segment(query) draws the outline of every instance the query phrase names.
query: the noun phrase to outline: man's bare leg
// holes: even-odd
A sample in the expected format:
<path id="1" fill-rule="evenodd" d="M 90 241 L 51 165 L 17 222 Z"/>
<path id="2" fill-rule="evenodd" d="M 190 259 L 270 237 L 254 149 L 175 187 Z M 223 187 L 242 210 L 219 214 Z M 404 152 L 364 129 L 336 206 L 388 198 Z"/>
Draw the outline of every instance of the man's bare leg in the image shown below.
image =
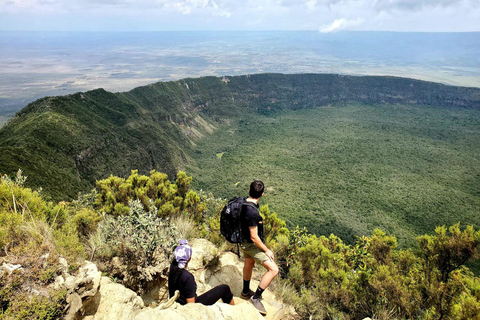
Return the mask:
<path id="1" fill-rule="evenodd" d="M 250 281 L 252 277 L 253 269 L 253 268 L 255 264 L 255 260 L 252 258 L 245 258 L 244 266 L 243 271 L 243 287 L 241 295 L 242 298 L 246 299 L 250 298 L 253 294 L 253 293 L 250 289 Z"/>
<path id="2" fill-rule="evenodd" d="M 270 259 L 263 262 L 262 264 L 267 270 L 267 271 L 262 278 L 256 291 L 254 295 L 250 299 L 250 301 L 255 307 L 262 315 L 266 315 L 267 311 L 261 301 L 261 298 L 264 291 L 270 284 L 275 277 L 279 272 L 279 268 L 273 260 Z"/>
<path id="3" fill-rule="evenodd" d="M 243 271 L 243 280 L 250 281 L 252 276 L 253 270 L 253 268 L 255 264 L 255 260 L 252 258 L 245 258 L 244 266 Z"/>
<path id="4" fill-rule="evenodd" d="M 267 269 L 267 271 L 262 278 L 259 284 L 259 287 L 264 290 L 265 290 L 274 278 L 278 275 L 279 271 L 279 269 L 275 262 L 271 260 L 267 260 L 261 264 Z"/>

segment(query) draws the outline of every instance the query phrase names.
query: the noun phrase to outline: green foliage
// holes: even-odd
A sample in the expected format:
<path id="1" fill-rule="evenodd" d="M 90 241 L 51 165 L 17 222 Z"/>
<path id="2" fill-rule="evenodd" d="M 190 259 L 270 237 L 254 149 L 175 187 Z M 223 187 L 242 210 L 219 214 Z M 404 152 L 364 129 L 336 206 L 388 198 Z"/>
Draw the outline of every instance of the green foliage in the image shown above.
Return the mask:
<path id="1" fill-rule="evenodd" d="M 447 230 L 445 226 L 437 227 L 433 236 L 425 235 L 418 238 L 422 259 L 422 265 L 424 280 L 421 287 L 425 295 L 424 303 L 427 308 L 432 309 L 442 318 L 451 314 L 453 310 L 461 308 L 458 304 L 455 308 L 455 297 L 462 291 L 468 293 L 461 281 L 457 279 L 463 278 L 464 266 L 467 261 L 471 259 L 478 259 L 478 253 L 480 242 L 480 231 L 475 232 L 472 226 L 468 226 L 464 231 L 460 231 L 460 223 L 452 226 Z M 462 301 L 467 304 L 464 308 L 471 309 L 468 305 L 474 302 L 471 298 Z"/>
<path id="2" fill-rule="evenodd" d="M 101 260 L 110 260 L 114 257 L 120 257 L 128 270 L 115 270 L 115 266 L 111 266 L 110 274 L 122 278 L 124 285 L 142 294 L 147 282 L 152 280 L 152 276 L 163 271 L 164 267 L 168 265 L 170 256 L 178 241 L 178 233 L 175 226 L 171 224 L 169 218 L 160 218 L 152 199 L 148 206 L 150 210 L 146 211 L 140 200 L 131 200 L 129 204 L 129 213 L 115 218 L 108 214 L 100 224 L 96 235 L 98 239 L 95 257 Z M 159 270 L 149 271 L 147 267 L 163 265 Z"/>
<path id="3" fill-rule="evenodd" d="M 72 222 L 76 227 L 77 232 L 79 236 L 84 237 L 88 236 L 91 233 L 95 232 L 98 224 L 102 219 L 102 216 L 94 210 L 90 208 L 81 208 L 72 218 Z"/>
<path id="4" fill-rule="evenodd" d="M 287 225 L 284 220 L 280 219 L 275 212 L 271 212 L 268 205 L 269 204 L 260 206 L 259 210 L 260 214 L 264 220 L 263 221 L 263 225 L 265 241 L 266 245 L 270 247 L 274 246 L 276 242 L 275 241 L 278 236 L 283 235 L 288 237 L 289 233 L 288 229 L 284 227 Z"/>
<path id="5" fill-rule="evenodd" d="M 9 301 L 9 308 L 4 313 L 0 313 L 0 319 L 5 320 L 18 320 L 22 319 L 37 320 L 49 320 L 58 319 L 62 317 L 66 303 L 65 302 L 66 290 L 55 291 L 51 290 L 47 296 L 35 296 L 31 297 L 26 294 L 21 294 L 17 296 L 12 300 Z"/>
<path id="6" fill-rule="evenodd" d="M 99 257 L 119 256 L 146 261 L 152 247 L 137 235 L 152 231 L 143 216 L 158 217 L 184 216 L 201 225 L 201 233 L 220 243 L 217 212 L 212 211 L 201 195 L 189 190 L 190 184 L 213 192 L 221 198 L 244 192 L 252 179 L 260 178 L 267 184 L 265 199 L 289 226 L 305 226 L 318 236 L 309 235 L 299 228 L 286 232 L 275 214 L 266 213 L 267 242 L 274 248 L 289 281 L 298 290 L 299 312 L 305 317 L 338 319 L 370 316 L 375 318 L 462 319 L 478 316 L 478 281 L 462 265 L 477 256 L 478 234 L 472 231 L 480 225 L 478 213 L 479 137 L 478 89 L 446 86 L 407 79 L 380 77 L 350 77 L 331 75 L 269 75 L 230 77 L 228 84 L 214 77 L 155 84 L 116 95 L 100 89 L 63 97 L 44 98 L 32 103 L 0 130 L 0 171 L 14 175 L 21 163 L 30 178 L 26 183 L 32 187 L 44 186 L 47 194 L 55 199 L 74 198 L 79 190 L 90 190 L 94 181 L 112 174 L 126 176 L 134 165 L 143 172 L 133 171 L 127 180 L 113 176 L 97 183 L 96 207 L 107 213 L 106 221 L 98 222 L 99 215 L 80 202 L 73 204 L 47 202 L 40 193 L 23 187 L 24 179 L 3 177 L 0 186 L 0 242 L 7 254 L 18 257 L 27 252 L 64 254 L 72 258 L 84 255 L 78 233 L 90 240 L 97 223 L 112 227 L 115 216 L 137 234 L 126 234 L 123 242 L 103 239 L 107 246 L 90 246 L 90 253 Z M 458 221 L 474 227 L 469 231 L 438 229 L 437 235 L 418 237 L 420 254 L 396 249 L 414 244 L 415 237 L 443 224 L 452 225 Z M 174 184 L 168 180 L 178 167 L 187 167 L 198 179 L 194 181 L 180 171 Z M 52 274 L 35 275 L 49 282 Z M 146 222 L 143 229 L 132 226 Z M 137 201 L 133 210 L 129 200 Z M 140 280 L 150 277 L 142 272 Z M 155 264 L 162 259 L 152 256 Z M 126 273 L 135 275 L 133 267 Z M 131 211 L 138 212 L 134 220 Z M 375 229 L 387 230 L 389 235 Z"/>
<path id="7" fill-rule="evenodd" d="M 293 263 L 297 261 L 297 254 L 299 249 L 305 246 L 310 236 L 307 229 L 305 227 L 301 228 L 297 226 L 292 231 L 291 229 L 287 251 L 287 255 L 285 258 L 287 265 Z"/>
<path id="8" fill-rule="evenodd" d="M 397 250 L 396 238 L 377 229 L 371 237 L 360 237 L 354 245 L 346 245 L 340 239 L 333 235 L 328 238 L 309 235 L 297 228 L 290 233 L 291 244 L 288 248 L 287 257 L 290 262 L 286 277 L 287 285 L 292 285 L 300 296 L 291 300 L 302 317 L 316 319 L 361 319 L 367 317 L 378 319 L 477 319 L 480 308 L 480 293 L 479 280 L 463 265 L 470 259 L 474 259 L 478 256 L 479 244 L 479 233 L 469 226 L 462 231 L 458 224 L 449 228 L 449 233 L 444 226 L 437 228 L 435 236 L 426 235 L 418 238 L 421 250 L 417 256 L 410 250 Z"/>
<path id="9" fill-rule="evenodd" d="M 0 319 L 10 320 L 11 319 L 57 319 L 61 318 L 64 312 L 66 304 L 65 298 L 66 290 L 54 290 L 49 287 L 60 273 L 59 267 L 56 263 L 58 256 L 54 256 L 52 251 L 49 256 L 48 254 L 41 257 L 31 250 L 30 256 L 25 255 L 18 260 L 22 263 L 22 268 L 14 270 L 12 273 L 6 272 L 0 273 Z M 12 259 L 11 255 L 8 259 Z"/>
<path id="10" fill-rule="evenodd" d="M 185 172 L 179 171 L 177 175 L 176 183 L 171 183 L 166 174 L 152 170 L 149 177 L 138 174 L 138 170 L 132 170 L 131 175 L 126 179 L 114 176 L 113 175 L 106 179 L 97 181 L 97 192 L 95 206 L 101 211 L 116 216 L 126 215 L 129 211 L 129 201 L 134 200 L 139 200 L 142 204 L 145 210 L 149 211 L 155 208 L 158 216 L 165 217 L 178 215 L 180 212 L 185 211 L 194 218 L 199 219 L 205 207 L 196 193 L 188 190 L 192 177 L 187 176 Z"/>
<path id="11" fill-rule="evenodd" d="M 445 283 L 449 280 L 451 273 L 459 268 L 469 260 L 478 258 L 478 247 L 480 243 L 480 231 L 475 232 L 472 226 L 468 226 L 463 232 L 460 229 L 460 223 L 449 228 L 449 235 L 445 226 L 437 227 L 434 236 L 425 235 L 418 238 L 421 250 L 425 263 L 425 270 L 430 272 L 435 269 L 439 271 L 439 274 L 435 275 L 438 280 Z M 429 277 L 432 275 L 429 272 Z"/>
<path id="12" fill-rule="evenodd" d="M 168 182 L 166 175 L 152 171 L 149 178 L 134 171 L 128 179 L 121 179 L 113 176 L 100 183 L 99 193 L 81 196 L 76 202 L 54 204 L 46 201 L 38 194 L 22 186 L 24 182 L 20 173 L 15 180 L 4 176 L 0 185 L 5 205 L 0 207 L 0 242 L 9 258 L 23 263 L 24 269 L 0 275 L 0 319 L 16 319 L 16 315 L 29 319 L 52 319 L 61 317 L 65 304 L 65 292 L 59 291 L 37 296 L 24 292 L 22 282 L 34 287 L 45 287 L 52 283 L 59 273 L 58 256 L 63 255 L 76 266 L 75 262 L 85 257 L 85 243 L 92 258 L 103 263 L 109 275 L 142 295 L 151 281 L 162 276 L 170 261 L 170 257 L 179 237 L 177 226 L 190 235 L 195 222 L 200 233 L 219 244 L 223 243 L 219 230 L 219 214 L 226 201 L 209 194 L 189 190 L 191 178 L 180 172 L 175 183 Z M 259 209 L 263 217 L 267 245 L 275 250 L 277 263 L 283 268 L 283 295 L 286 301 L 292 303 L 303 318 L 320 319 L 357 319 L 367 317 L 378 319 L 478 319 L 480 307 L 480 281 L 464 264 L 479 257 L 480 233 L 471 225 L 462 230 L 459 225 L 436 227 L 435 234 L 418 237 L 418 253 L 397 248 L 397 237 L 375 228 L 372 235 L 359 237 L 353 244 L 344 243 L 340 238 L 332 234 L 328 237 L 309 234 L 306 227 L 287 230 L 285 221 L 270 210 L 269 205 L 264 205 Z M 101 215 L 91 207 L 94 198 L 99 209 L 112 208 L 111 214 Z M 160 214 L 156 203 L 160 204 L 165 211 Z M 28 205 L 35 199 L 33 208 Z"/>
<path id="13" fill-rule="evenodd" d="M 82 255 L 84 250 L 78 239 L 77 232 L 69 229 L 68 218 L 69 209 L 66 203 L 60 203 L 56 205 L 51 202 L 46 202 L 39 193 L 23 186 L 26 179 L 19 170 L 14 180 L 5 175 L 0 178 L 0 222 L 0 243 L 7 254 L 10 251 L 18 253 L 27 252 L 32 249 L 38 252 L 51 250 L 57 254 L 59 251 L 69 257 L 75 258 Z M 35 249 L 36 245 L 41 250 Z"/>
<path id="14" fill-rule="evenodd" d="M 205 205 L 205 212 L 203 222 L 199 225 L 201 237 L 209 240 L 218 246 L 226 245 L 227 243 L 225 239 L 220 232 L 220 215 L 221 211 L 226 204 L 227 200 L 223 199 L 215 198 L 213 194 L 200 191 L 198 193 L 202 201 Z"/>
<path id="15" fill-rule="evenodd" d="M 79 238 L 77 227 L 74 221 L 71 221 L 60 228 L 53 231 L 54 235 L 54 241 L 56 249 L 59 253 L 67 258 L 67 260 L 74 261 L 80 258 L 80 259 L 85 258 L 85 249 Z"/>
<path id="16" fill-rule="evenodd" d="M 22 219 L 35 219 L 44 220 L 52 214 L 52 210 L 53 208 L 44 201 L 37 191 L 32 191 L 31 189 L 23 187 L 26 177 L 22 176 L 22 171 L 18 169 L 15 181 L 6 175 L 0 176 L 0 207 L 1 207 L 10 212 L 21 215 Z"/>
<path id="17" fill-rule="evenodd" d="M 21 165 L 29 177 L 29 186 L 36 188 L 43 186 L 48 194 L 56 200 L 76 198 L 77 192 L 91 190 L 93 182 L 112 174 L 126 177 L 132 167 L 144 168 L 144 173 L 154 169 L 168 173 L 171 177 L 188 162 L 188 150 L 201 138 L 209 135 L 219 124 L 234 123 L 246 114 L 274 116 L 286 111 L 296 111 L 320 106 L 341 105 L 350 102 L 372 105 L 381 104 L 423 105 L 478 110 L 479 102 L 478 88 L 463 88 L 413 80 L 389 77 L 358 77 L 338 75 L 318 74 L 285 75 L 279 74 L 260 74 L 246 76 L 230 77 L 228 82 L 224 83 L 221 78 L 207 77 L 154 84 L 134 89 L 125 93 L 110 93 L 100 89 L 59 97 L 46 97 L 31 103 L 0 129 L 0 171 L 12 175 Z M 218 154 L 226 150 L 219 149 L 214 155 Z"/>
<path id="18" fill-rule="evenodd" d="M 180 170 L 177 174 L 176 184 L 177 188 L 177 193 L 179 197 L 185 198 L 189 189 L 191 181 L 192 181 L 192 177 L 187 176 L 185 172 L 181 171 Z"/>

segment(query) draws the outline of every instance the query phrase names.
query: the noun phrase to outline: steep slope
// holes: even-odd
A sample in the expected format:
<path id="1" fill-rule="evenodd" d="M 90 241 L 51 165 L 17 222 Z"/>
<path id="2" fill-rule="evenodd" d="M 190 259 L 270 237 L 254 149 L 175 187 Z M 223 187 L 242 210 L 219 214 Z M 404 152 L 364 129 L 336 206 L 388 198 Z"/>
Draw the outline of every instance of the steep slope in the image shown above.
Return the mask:
<path id="1" fill-rule="evenodd" d="M 159 83 L 137 88 L 125 93 L 109 93 L 102 89 L 60 97 L 49 97 L 37 100 L 23 109 L 0 130 L 0 173 L 12 174 L 20 168 L 24 170 L 31 187 L 44 187 L 46 192 L 55 199 L 72 198 L 79 192 L 91 188 L 95 180 L 112 174 L 124 176 L 132 169 L 138 168 L 143 173 L 155 168 L 172 175 L 187 162 L 190 148 L 199 138 L 212 133 L 216 126 L 240 119 L 245 114 L 274 114 L 284 110 L 304 109 L 324 105 L 354 101 L 367 104 L 378 103 L 414 104 L 480 109 L 480 89 L 448 86 L 409 79 L 389 77 L 361 77 L 321 74 L 284 75 L 280 74 L 260 74 L 234 77 L 185 79 L 173 82 Z"/>

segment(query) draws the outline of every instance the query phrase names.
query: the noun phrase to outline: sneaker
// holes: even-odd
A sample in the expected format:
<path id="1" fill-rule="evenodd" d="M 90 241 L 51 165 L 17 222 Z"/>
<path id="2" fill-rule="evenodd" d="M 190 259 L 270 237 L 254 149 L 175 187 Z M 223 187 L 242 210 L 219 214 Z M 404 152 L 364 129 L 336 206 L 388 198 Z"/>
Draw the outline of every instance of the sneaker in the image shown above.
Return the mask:
<path id="1" fill-rule="evenodd" d="M 267 313 L 267 312 L 264 306 L 261 301 L 261 299 L 257 299 L 252 296 L 249 300 L 254 306 L 258 311 L 261 314 L 265 316 Z"/>
<path id="2" fill-rule="evenodd" d="M 242 289 L 240 297 L 243 299 L 250 299 L 254 294 L 255 293 L 251 290 L 250 289 L 248 293 L 244 293 Z"/>

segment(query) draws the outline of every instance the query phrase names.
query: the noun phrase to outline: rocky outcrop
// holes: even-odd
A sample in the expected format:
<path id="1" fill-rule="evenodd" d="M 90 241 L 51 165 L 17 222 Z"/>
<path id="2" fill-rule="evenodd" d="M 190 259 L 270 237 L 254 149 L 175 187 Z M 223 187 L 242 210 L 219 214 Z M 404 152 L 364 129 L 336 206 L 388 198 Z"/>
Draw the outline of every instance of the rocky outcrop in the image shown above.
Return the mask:
<path id="1" fill-rule="evenodd" d="M 264 304 L 269 314 L 265 317 L 261 316 L 251 304 L 238 297 L 242 288 L 242 272 L 243 264 L 235 254 L 227 252 L 219 252 L 218 248 L 204 238 L 191 241 L 193 252 L 192 259 L 189 265 L 189 270 L 195 277 L 197 284 L 197 293 L 200 294 L 220 284 L 229 284 L 235 297 L 236 306 L 234 306 L 219 302 L 212 306 L 206 306 L 199 304 L 191 304 L 183 306 L 173 302 L 168 303 L 165 292 L 167 289 L 163 282 L 154 291 L 157 298 L 152 302 L 152 294 L 142 298 L 133 291 L 107 277 L 102 277 L 95 264 L 87 261 L 79 270 L 76 276 L 68 275 L 68 266 L 66 266 L 62 275 L 57 278 L 55 286 L 62 286 L 68 289 L 67 301 L 69 305 L 66 320 L 116 320 L 183 319 L 187 320 L 200 319 L 227 319 L 231 320 L 240 319 L 265 319 L 270 320 L 295 319 L 296 315 L 292 307 L 286 306 L 268 289 L 264 293 Z M 256 287 L 262 274 L 260 270 L 253 273 L 252 288 Z"/>

